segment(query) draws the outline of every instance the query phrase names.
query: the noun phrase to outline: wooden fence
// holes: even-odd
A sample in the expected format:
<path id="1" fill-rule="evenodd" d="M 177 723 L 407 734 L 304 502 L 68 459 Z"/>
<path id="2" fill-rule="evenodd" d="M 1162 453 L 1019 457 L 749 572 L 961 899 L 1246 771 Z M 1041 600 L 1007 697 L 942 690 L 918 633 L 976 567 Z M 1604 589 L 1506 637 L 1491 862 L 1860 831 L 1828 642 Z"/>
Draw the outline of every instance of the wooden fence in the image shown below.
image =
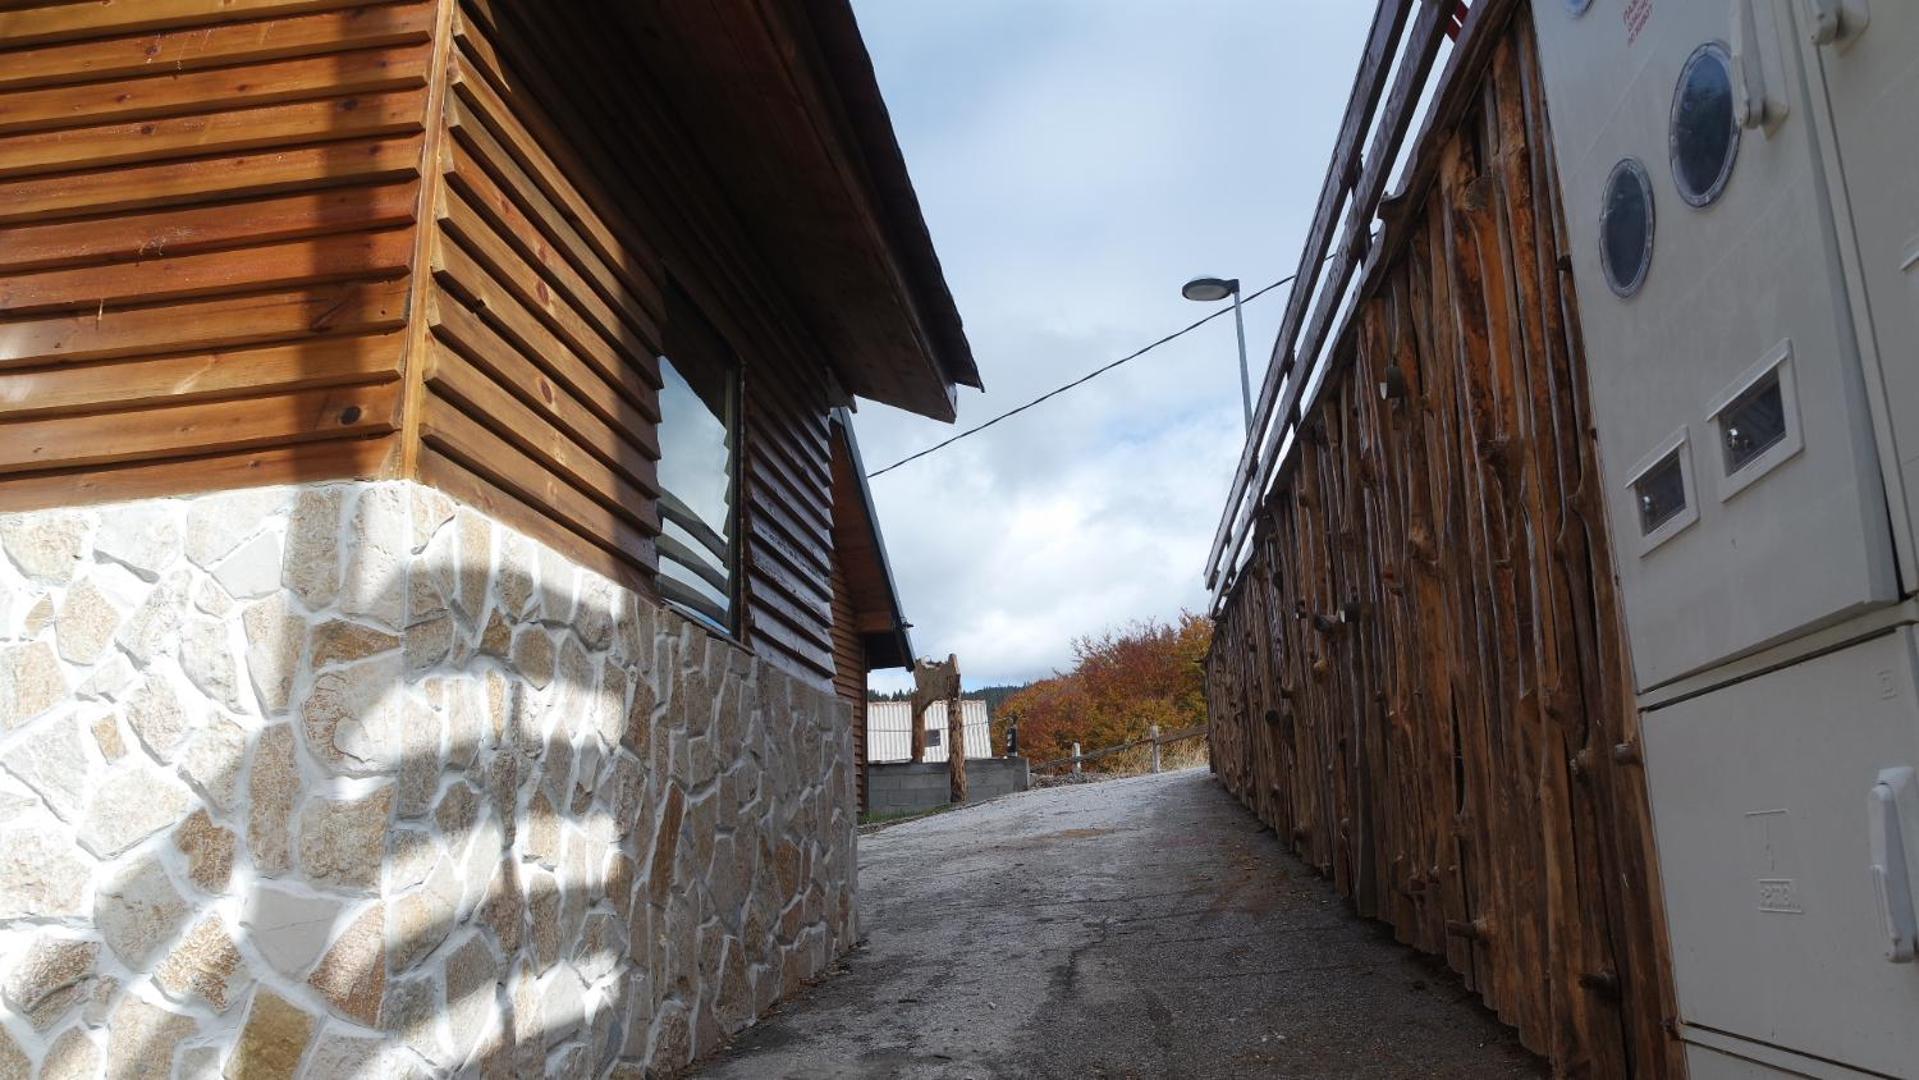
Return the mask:
<path id="1" fill-rule="evenodd" d="M 1146 737 L 1124 742 L 1081 754 L 1078 742 L 1073 743 L 1074 753 L 1069 755 L 1037 763 L 1031 767 L 1035 771 L 1070 766 L 1078 773 L 1082 764 L 1100 759 L 1130 749 L 1151 744 L 1153 748 L 1152 772 L 1160 772 L 1159 747 L 1189 739 L 1205 737 L 1208 733 L 1207 725 L 1199 725 L 1164 734 L 1159 733 L 1157 725 L 1153 725 Z"/>
<path id="2" fill-rule="evenodd" d="M 1604 514 L 1566 241 L 1528 15 L 1519 4 L 1505 20 L 1454 50 L 1461 85 L 1443 89 L 1437 109 L 1455 121 L 1417 148 L 1409 173 L 1431 181 L 1378 212 L 1386 224 L 1351 319 L 1334 339 L 1323 387 L 1305 410 L 1267 496 L 1250 510 L 1249 554 L 1223 595 L 1208 670 L 1213 765 L 1224 784 L 1367 915 L 1389 921 L 1400 941 L 1439 956 L 1561 1074 L 1604 1077 L 1685 1075 L 1669 1025 L 1675 1016 L 1634 706 Z"/>

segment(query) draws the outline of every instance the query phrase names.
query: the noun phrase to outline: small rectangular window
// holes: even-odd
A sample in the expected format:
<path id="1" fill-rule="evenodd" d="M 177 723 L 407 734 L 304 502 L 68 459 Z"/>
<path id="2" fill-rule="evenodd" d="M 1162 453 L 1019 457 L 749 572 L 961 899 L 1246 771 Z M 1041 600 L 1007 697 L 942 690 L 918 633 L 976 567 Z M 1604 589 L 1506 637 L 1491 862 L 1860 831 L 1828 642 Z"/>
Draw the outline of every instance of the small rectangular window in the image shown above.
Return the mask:
<path id="1" fill-rule="evenodd" d="M 718 335 L 675 290 L 667 337 L 671 355 L 661 357 L 658 437 L 661 534 L 658 539 L 658 582 L 663 598 L 725 632 L 735 631 L 739 548 L 738 526 L 740 376 L 738 362 Z"/>
<path id="2" fill-rule="evenodd" d="M 1798 454 L 1804 445 L 1799 423 L 1790 340 L 1780 342 L 1763 358 L 1732 382 L 1709 411 L 1720 453 L 1719 497 L 1723 501 L 1731 498 Z"/>
<path id="3" fill-rule="evenodd" d="M 927 734 L 926 745 L 930 747 L 936 747 L 941 745 L 942 731 L 937 728 L 929 728 Z"/>
<path id="4" fill-rule="evenodd" d="M 1776 370 L 1734 400 L 1722 413 L 1719 420 L 1727 474 L 1734 473 L 1758 458 L 1785 438 L 1787 433 L 1786 408 Z"/>
<path id="5" fill-rule="evenodd" d="M 1687 509 L 1686 493 L 1679 451 L 1675 449 L 1637 479 L 1634 486 L 1642 534 L 1650 536 L 1662 526 L 1674 520 Z"/>

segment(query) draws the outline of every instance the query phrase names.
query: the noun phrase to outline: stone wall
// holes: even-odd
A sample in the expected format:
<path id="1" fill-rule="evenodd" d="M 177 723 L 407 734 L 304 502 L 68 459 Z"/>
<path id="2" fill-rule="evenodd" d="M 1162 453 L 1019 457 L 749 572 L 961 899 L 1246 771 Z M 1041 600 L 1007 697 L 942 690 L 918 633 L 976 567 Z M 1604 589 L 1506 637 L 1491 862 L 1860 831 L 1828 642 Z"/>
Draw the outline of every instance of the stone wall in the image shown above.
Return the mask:
<path id="1" fill-rule="evenodd" d="M 0 518 L 0 1041 L 0 1077 L 115 1075 L 189 1076 L 630 1075 L 683 1065 L 793 991 L 854 941 L 854 802 L 850 713 L 838 700 L 423 486 L 363 483 L 268 489 Z"/>
<path id="2" fill-rule="evenodd" d="M 922 811 L 949 804 L 951 781 L 946 762 L 893 762 L 868 764 L 868 814 L 881 815 Z M 1030 786 L 1030 771 L 1028 759 L 1017 756 L 997 758 L 967 758 L 968 803 L 983 802 L 1009 794 L 1027 790 Z"/>

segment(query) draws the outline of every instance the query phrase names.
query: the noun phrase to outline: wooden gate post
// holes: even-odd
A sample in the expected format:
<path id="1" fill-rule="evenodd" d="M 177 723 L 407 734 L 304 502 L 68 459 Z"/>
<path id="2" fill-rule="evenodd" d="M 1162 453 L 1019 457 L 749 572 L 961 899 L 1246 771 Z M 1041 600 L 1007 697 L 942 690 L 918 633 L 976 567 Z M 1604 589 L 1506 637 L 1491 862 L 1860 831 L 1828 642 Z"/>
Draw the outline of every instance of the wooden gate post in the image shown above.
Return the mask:
<path id="1" fill-rule="evenodd" d="M 910 760 L 915 763 L 924 762 L 926 741 L 924 713 L 943 695 L 945 687 L 943 665 L 932 660 L 919 660 L 912 665 L 915 686 L 911 699 L 911 714 L 909 722 Z"/>
<path id="2" fill-rule="evenodd" d="M 1157 724 L 1149 725 L 1148 735 L 1151 740 L 1151 770 L 1155 775 L 1161 771 L 1161 757 L 1160 730 Z"/>
<path id="3" fill-rule="evenodd" d="M 949 654 L 946 666 L 949 683 L 946 697 L 948 717 L 949 801 L 954 804 L 965 803 L 968 793 L 968 783 L 966 773 L 966 755 L 961 681 L 956 656 Z"/>

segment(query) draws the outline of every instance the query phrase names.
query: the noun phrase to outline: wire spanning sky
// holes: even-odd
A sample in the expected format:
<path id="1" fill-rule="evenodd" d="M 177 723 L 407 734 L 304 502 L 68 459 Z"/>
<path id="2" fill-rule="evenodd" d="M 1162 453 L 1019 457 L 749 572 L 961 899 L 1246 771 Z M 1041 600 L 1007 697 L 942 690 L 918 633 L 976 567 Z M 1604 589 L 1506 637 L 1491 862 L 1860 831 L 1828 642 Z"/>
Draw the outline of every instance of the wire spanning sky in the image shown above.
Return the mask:
<path id="1" fill-rule="evenodd" d="M 1242 278 L 1248 291 L 1294 270 L 1366 29 L 1369 5 L 1218 0 L 1172 5 L 1153 0 L 855 0 L 855 7 L 930 227 L 988 387 L 985 395 L 962 390 L 959 428 L 982 421 L 1127 354 L 1208 312 L 1178 295 L 1181 283 L 1200 274 Z M 916 650 L 958 654 L 969 686 L 1026 680 L 1070 664 L 1070 639 L 1139 618 L 1162 618 L 1205 607 L 1200 571 L 1244 434 L 1231 317 L 1215 321 L 1059 398 L 871 482 Z M 865 462 L 876 469 L 950 437 L 959 429 L 862 402 L 857 423 Z M 1246 309 L 1256 387 L 1283 308 L 1283 288 Z M 879 688 L 905 686 L 904 674 L 876 675 Z"/>

